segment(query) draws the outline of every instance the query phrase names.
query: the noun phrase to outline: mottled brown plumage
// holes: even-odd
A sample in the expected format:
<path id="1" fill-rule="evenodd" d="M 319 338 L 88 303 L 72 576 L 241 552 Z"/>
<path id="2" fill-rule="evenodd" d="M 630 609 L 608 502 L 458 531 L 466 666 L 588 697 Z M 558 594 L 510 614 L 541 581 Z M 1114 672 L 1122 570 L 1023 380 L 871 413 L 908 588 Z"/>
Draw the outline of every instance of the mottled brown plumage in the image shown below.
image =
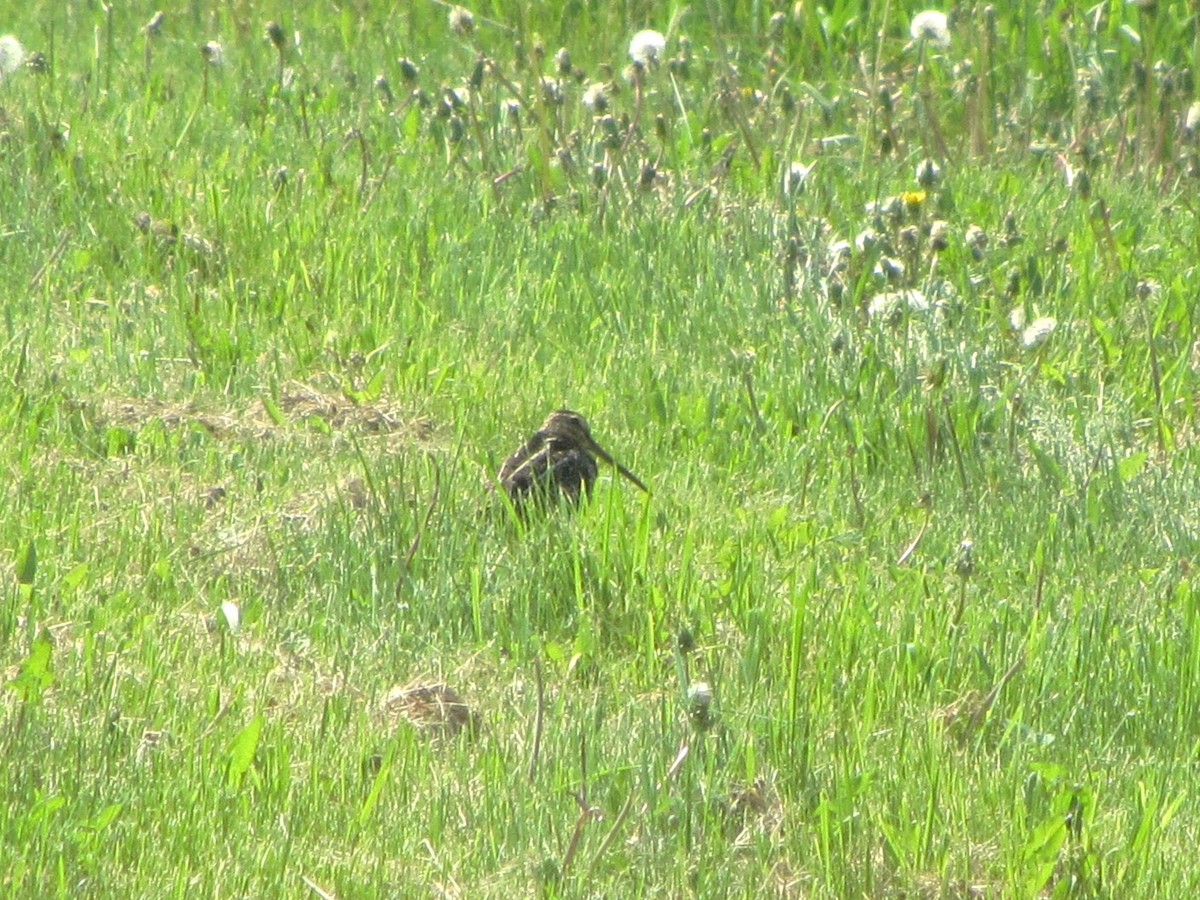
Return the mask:
<path id="1" fill-rule="evenodd" d="M 634 474 L 615 461 L 592 437 L 586 421 L 577 413 L 567 410 L 560 410 L 551 414 L 536 433 L 502 465 L 498 478 L 501 486 L 514 503 L 520 504 L 532 497 L 538 500 L 552 500 L 563 497 L 576 504 L 584 497 L 590 497 L 598 472 L 597 458 L 612 465 L 625 477 L 644 491 L 649 490 Z"/>

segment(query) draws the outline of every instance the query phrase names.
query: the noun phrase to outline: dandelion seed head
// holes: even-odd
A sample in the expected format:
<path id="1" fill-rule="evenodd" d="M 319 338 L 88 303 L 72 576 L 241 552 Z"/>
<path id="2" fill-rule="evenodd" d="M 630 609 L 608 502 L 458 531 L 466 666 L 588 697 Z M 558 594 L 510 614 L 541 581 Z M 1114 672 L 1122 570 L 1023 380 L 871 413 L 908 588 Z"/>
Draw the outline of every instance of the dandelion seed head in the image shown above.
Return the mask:
<path id="1" fill-rule="evenodd" d="M 930 227 L 929 241 L 931 249 L 937 252 L 944 250 L 949 246 L 949 236 L 950 228 L 949 223 L 944 220 L 935 220 Z"/>
<path id="2" fill-rule="evenodd" d="M 1026 349 L 1035 349 L 1046 343 L 1057 327 L 1057 321 L 1051 317 L 1041 317 L 1036 319 L 1023 329 L 1021 336 L 1021 344 Z"/>
<path id="3" fill-rule="evenodd" d="M 0 79 L 18 70 L 24 62 L 25 56 L 24 48 L 18 39 L 12 35 L 2 35 L 0 39 Z"/>
<path id="4" fill-rule="evenodd" d="M 848 240 L 839 240 L 829 245 L 826 255 L 829 274 L 845 271 L 848 267 L 852 252 L 852 246 Z"/>
<path id="5" fill-rule="evenodd" d="M 599 82 L 595 82 L 586 89 L 582 98 L 582 103 L 587 109 L 596 114 L 601 114 L 607 111 L 609 106 L 609 98 L 606 84 Z"/>
<path id="6" fill-rule="evenodd" d="M 979 226 L 975 224 L 970 224 L 967 229 L 964 238 L 965 243 L 973 250 L 977 249 L 981 251 L 986 248 L 989 239 L 985 231 Z"/>
<path id="7" fill-rule="evenodd" d="M 69 142 L 70 134 L 70 126 L 66 123 L 60 123 L 50 129 L 50 142 L 52 147 L 56 150 L 60 151 L 65 150 Z"/>
<path id="8" fill-rule="evenodd" d="M 894 195 L 879 201 L 871 201 L 866 206 L 866 213 L 877 219 L 883 219 L 898 225 L 903 218 L 905 206 L 904 196 Z"/>
<path id="9" fill-rule="evenodd" d="M 687 690 L 688 712 L 695 726 L 703 730 L 712 726 L 713 722 L 712 711 L 713 693 L 711 687 L 705 682 L 693 682 Z"/>
<path id="10" fill-rule="evenodd" d="M 615 119 L 610 115 L 604 115 L 598 120 L 597 124 L 600 130 L 604 135 L 606 139 L 616 138 L 620 140 L 620 132 L 619 127 Z"/>
<path id="11" fill-rule="evenodd" d="M 707 709 L 713 701 L 713 693 L 709 684 L 705 682 L 693 682 L 689 687 L 687 693 L 689 702 L 694 709 L 700 710 Z"/>
<path id="12" fill-rule="evenodd" d="M 548 105 L 561 106 L 565 100 L 564 84 L 560 79 L 546 78 L 543 83 L 543 96 Z"/>
<path id="13" fill-rule="evenodd" d="M 847 293 L 847 289 L 843 273 L 839 272 L 818 281 L 818 290 L 830 304 L 836 307 L 841 307 Z"/>
<path id="14" fill-rule="evenodd" d="M 901 282 L 904 278 L 907 267 L 903 261 L 887 256 L 882 256 L 874 266 L 873 273 L 876 277 L 891 283 Z"/>
<path id="15" fill-rule="evenodd" d="M 866 228 L 855 237 L 855 246 L 860 253 L 867 253 L 873 250 L 881 244 L 881 236 L 874 228 Z"/>
<path id="16" fill-rule="evenodd" d="M 955 574 L 964 579 L 971 577 L 974 572 L 973 545 L 973 541 L 969 539 L 964 539 L 959 545 L 957 557 L 955 563 Z"/>
<path id="17" fill-rule="evenodd" d="M 795 160 L 783 173 L 783 192 L 785 196 L 793 196 L 801 192 L 805 186 L 816 162 L 807 165 Z"/>
<path id="18" fill-rule="evenodd" d="M 913 40 L 919 42 L 926 42 L 941 49 L 947 49 L 951 43 L 951 35 L 949 30 L 947 14 L 937 10 L 925 10 L 915 15 L 912 20 L 910 28 L 910 33 Z"/>
<path id="19" fill-rule="evenodd" d="M 639 178 L 639 188 L 643 191 L 647 191 L 655 185 L 658 179 L 658 169 L 653 163 L 645 162 L 642 167 Z"/>
<path id="20" fill-rule="evenodd" d="M 143 33 L 151 37 L 159 35 L 165 21 L 165 15 L 161 10 L 155 12 L 151 18 L 142 28 Z"/>
<path id="21" fill-rule="evenodd" d="M 665 37 L 659 32 L 652 30 L 644 30 L 634 35 L 629 46 L 629 54 L 634 63 L 647 67 L 655 65 L 661 60 L 665 51 L 666 43 Z"/>
<path id="22" fill-rule="evenodd" d="M 1200 128 L 1200 101 L 1192 103 L 1187 110 L 1184 123 L 1185 132 L 1190 136 L 1195 135 Z"/>
<path id="23" fill-rule="evenodd" d="M 462 36 L 467 36 L 473 33 L 475 26 L 474 16 L 469 10 L 461 6 L 456 6 L 451 9 L 448 17 L 451 30 L 457 35 Z"/>
<path id="24" fill-rule="evenodd" d="M 223 64 L 223 47 L 218 41 L 209 41 L 200 48 L 201 55 L 210 65 L 219 66 Z"/>
<path id="25" fill-rule="evenodd" d="M 286 34 L 281 24 L 276 21 L 269 21 L 265 27 L 265 34 L 269 42 L 278 50 L 282 51 L 286 42 Z"/>
<path id="26" fill-rule="evenodd" d="M 902 316 L 905 311 L 918 312 L 924 312 L 929 310 L 930 304 L 925 294 L 921 291 L 914 289 L 879 293 L 869 301 L 867 308 L 868 316 L 872 318 L 882 318 L 893 321 Z"/>
<path id="27" fill-rule="evenodd" d="M 554 58 L 556 70 L 560 76 L 570 76 L 573 70 L 571 57 L 569 51 L 566 47 L 562 47 L 556 53 Z"/>
<path id="28" fill-rule="evenodd" d="M 917 183 L 923 188 L 930 188 L 940 183 L 942 175 L 942 171 L 939 165 L 931 159 L 926 158 L 921 161 L 916 168 L 915 175 Z"/>
<path id="29" fill-rule="evenodd" d="M 1085 199 L 1090 198 L 1091 194 L 1091 181 L 1090 176 L 1087 171 L 1080 169 L 1075 179 L 1073 187 L 1078 194 Z"/>
<path id="30" fill-rule="evenodd" d="M 1138 282 L 1135 289 L 1135 295 L 1138 299 L 1143 301 L 1155 299 L 1161 294 L 1162 287 L 1160 283 L 1153 279 L 1143 279 Z"/>
<path id="31" fill-rule="evenodd" d="M 400 59 L 398 63 L 402 78 L 407 85 L 416 82 L 419 78 L 420 72 L 419 67 L 410 59 L 406 57 Z"/>

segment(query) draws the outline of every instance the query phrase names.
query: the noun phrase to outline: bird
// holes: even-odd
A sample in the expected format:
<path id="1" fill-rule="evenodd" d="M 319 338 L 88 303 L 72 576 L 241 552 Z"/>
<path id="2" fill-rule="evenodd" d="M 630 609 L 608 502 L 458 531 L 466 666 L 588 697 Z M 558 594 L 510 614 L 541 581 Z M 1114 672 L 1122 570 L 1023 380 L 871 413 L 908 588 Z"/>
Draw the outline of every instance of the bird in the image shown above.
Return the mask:
<path id="1" fill-rule="evenodd" d="M 649 490 L 638 477 L 619 463 L 595 441 L 583 416 L 571 410 L 561 409 L 550 414 L 535 434 L 503 463 L 498 476 L 499 484 L 514 504 L 520 508 L 529 499 L 542 502 L 564 498 L 576 506 L 583 499 L 590 498 L 598 473 L 597 458 L 614 466 L 620 474 L 648 494 Z"/>

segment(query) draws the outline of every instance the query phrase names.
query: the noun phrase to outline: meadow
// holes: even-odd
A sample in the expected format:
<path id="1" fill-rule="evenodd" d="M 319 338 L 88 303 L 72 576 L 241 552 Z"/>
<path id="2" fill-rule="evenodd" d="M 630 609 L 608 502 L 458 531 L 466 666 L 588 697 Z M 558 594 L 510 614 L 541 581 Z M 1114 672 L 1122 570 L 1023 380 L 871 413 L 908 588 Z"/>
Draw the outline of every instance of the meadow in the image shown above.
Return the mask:
<path id="1" fill-rule="evenodd" d="M 0 238 L 0 760 L 0 893 L 7 897 L 1185 897 L 1200 893 L 1200 646 L 1198 441 L 1200 184 L 1199 13 L 1195 3 L 1047 0 L 926 10 L 912 2 L 492 3 L 470 9 L 433 2 L 150 4 L 29 0 L 0 20 Z M 604 465 L 591 503 L 517 517 L 493 488 L 502 460 L 561 406 L 582 412 L 598 440 L 651 488 L 645 495 Z"/>

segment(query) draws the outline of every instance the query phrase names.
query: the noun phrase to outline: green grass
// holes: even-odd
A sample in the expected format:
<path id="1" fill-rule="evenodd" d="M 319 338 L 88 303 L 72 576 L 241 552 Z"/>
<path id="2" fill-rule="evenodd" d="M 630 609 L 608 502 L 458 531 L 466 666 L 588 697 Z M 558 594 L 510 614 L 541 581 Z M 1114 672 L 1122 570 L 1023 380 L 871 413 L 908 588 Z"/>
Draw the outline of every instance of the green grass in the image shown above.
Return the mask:
<path id="1" fill-rule="evenodd" d="M 1197 486 L 1196 137 L 1185 130 L 1200 40 L 1184 5 L 1027 3 L 989 18 L 982 3 L 956 6 L 949 50 L 909 41 L 913 4 L 799 3 L 774 24 L 765 4 L 491 4 L 458 36 L 438 3 L 312 5 L 301 13 L 247 1 L 169 11 L 157 36 L 139 32 L 155 8 L 31 2 L 0 23 L 47 63 L 0 79 L 0 554 L 0 658 L 8 686 L 0 695 L 0 886 L 6 896 L 989 896 L 1184 897 L 1200 889 L 1195 771 L 1200 740 L 1200 490 Z M 488 480 L 551 409 L 583 411 L 601 443 L 652 487 L 648 498 L 605 472 L 588 507 L 519 524 L 499 511 Z M 482 721 L 476 736 L 434 736 L 384 708 L 393 686 L 443 680 Z M 645 26 L 666 31 L 672 63 L 626 76 L 628 40 Z M 932 307 L 877 315 L 882 293 L 920 291 Z M 612 78 L 608 123 L 580 102 L 588 84 Z M 588 77 L 551 83 L 560 45 Z M 815 165 L 800 191 L 782 190 L 792 161 Z M 263 31 L 274 16 L 288 38 L 282 61 Z M 1056 322 L 1040 344 L 1022 330 L 1040 316 Z M 921 187 L 914 174 L 928 157 L 942 177 Z M 965 239 L 972 224 L 989 237 L 978 259 Z M 935 221 L 946 222 L 948 246 L 931 249 Z M 198 48 L 220 41 L 220 67 Z"/>

